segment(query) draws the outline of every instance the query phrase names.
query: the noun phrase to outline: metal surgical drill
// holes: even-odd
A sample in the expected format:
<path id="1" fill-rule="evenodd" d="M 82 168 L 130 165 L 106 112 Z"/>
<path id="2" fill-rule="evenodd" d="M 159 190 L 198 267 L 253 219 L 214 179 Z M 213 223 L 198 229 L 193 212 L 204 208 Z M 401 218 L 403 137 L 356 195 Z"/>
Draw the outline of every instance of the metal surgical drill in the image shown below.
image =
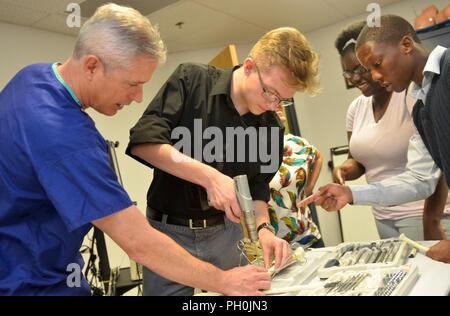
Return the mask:
<path id="1" fill-rule="evenodd" d="M 241 221 L 244 233 L 244 238 L 239 243 L 239 248 L 249 263 L 260 265 L 264 265 L 263 258 L 262 249 L 259 242 L 256 225 L 256 215 L 253 206 L 253 202 L 250 191 L 247 176 L 245 175 L 240 175 L 233 178 L 235 183 L 236 193 L 242 212 Z"/>

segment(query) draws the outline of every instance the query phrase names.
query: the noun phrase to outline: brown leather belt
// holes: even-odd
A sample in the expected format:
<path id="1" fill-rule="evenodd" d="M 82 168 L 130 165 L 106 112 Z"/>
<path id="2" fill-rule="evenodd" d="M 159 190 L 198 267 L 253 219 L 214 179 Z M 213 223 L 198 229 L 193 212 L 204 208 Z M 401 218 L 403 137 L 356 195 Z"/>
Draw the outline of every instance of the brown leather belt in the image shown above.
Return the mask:
<path id="1" fill-rule="evenodd" d="M 203 229 L 208 227 L 217 225 L 224 224 L 224 215 L 218 214 L 205 219 L 187 219 L 168 215 L 153 209 L 148 209 L 147 213 L 147 217 L 158 222 L 162 222 L 164 214 L 167 218 L 166 223 L 176 225 L 189 227 L 189 228 L 194 230 L 199 229 Z"/>

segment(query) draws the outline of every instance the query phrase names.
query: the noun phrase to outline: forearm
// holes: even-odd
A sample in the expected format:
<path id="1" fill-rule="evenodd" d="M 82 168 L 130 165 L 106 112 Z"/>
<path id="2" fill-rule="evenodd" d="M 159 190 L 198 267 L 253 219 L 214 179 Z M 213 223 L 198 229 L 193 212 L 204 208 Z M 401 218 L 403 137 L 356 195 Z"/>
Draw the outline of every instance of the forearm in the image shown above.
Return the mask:
<path id="1" fill-rule="evenodd" d="M 270 223 L 270 219 L 268 211 L 268 205 L 265 201 L 257 200 L 253 202 L 253 203 L 255 211 L 256 223 L 256 227 L 257 227 L 263 223 Z"/>
<path id="2" fill-rule="evenodd" d="M 148 162 L 157 168 L 189 182 L 197 184 L 203 187 L 208 186 L 208 182 L 212 175 L 218 171 L 213 168 L 194 159 L 182 153 L 169 144 L 144 144 L 135 146 L 131 149 L 132 154 Z"/>
<path id="3" fill-rule="evenodd" d="M 441 219 L 443 215 L 447 200 L 448 192 L 448 188 L 446 184 L 445 180 L 443 176 L 441 176 L 435 191 L 432 195 L 425 200 L 423 217 L 424 235 L 425 240 L 438 240 L 445 239 L 445 234 L 440 224 Z"/>
<path id="4" fill-rule="evenodd" d="M 349 185 L 353 196 L 353 204 L 366 205 L 370 205 L 391 206 L 398 205 L 413 201 L 424 199 L 431 195 L 435 188 L 439 175 L 438 170 L 437 173 L 431 173 L 428 177 L 421 179 L 415 177 L 409 173 L 405 173 L 395 177 L 390 178 L 380 182 L 366 185 Z"/>
<path id="5" fill-rule="evenodd" d="M 100 229 L 109 235 L 132 259 L 164 277 L 173 281 L 193 287 L 223 293 L 224 291 L 224 272 L 210 264 L 199 260 L 192 256 L 169 237 L 150 226 L 144 216 L 134 205 L 128 208 L 112 215 L 93 222 Z"/>

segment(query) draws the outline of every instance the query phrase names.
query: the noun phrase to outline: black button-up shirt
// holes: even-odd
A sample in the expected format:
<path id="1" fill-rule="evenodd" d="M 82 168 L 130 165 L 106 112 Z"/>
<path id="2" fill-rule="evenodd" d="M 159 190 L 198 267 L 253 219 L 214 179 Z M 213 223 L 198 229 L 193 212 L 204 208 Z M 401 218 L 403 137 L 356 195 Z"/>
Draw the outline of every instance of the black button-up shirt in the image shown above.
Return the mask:
<path id="1" fill-rule="evenodd" d="M 131 148 L 136 145 L 148 143 L 173 145 L 183 153 L 215 168 L 224 174 L 232 177 L 243 174 L 247 175 L 253 200 L 269 201 L 269 183 L 280 165 L 283 152 L 283 127 L 275 112 L 266 112 L 258 116 L 249 113 L 240 116 L 231 99 L 232 70 L 225 70 L 206 65 L 187 63 L 179 66 L 159 91 L 135 126 L 130 131 L 130 140 L 126 153 L 147 166 L 154 168 L 149 163 L 131 154 Z M 149 207 L 173 216 L 198 219 L 224 213 L 208 206 L 206 189 L 155 168 L 154 177 L 147 194 L 147 202 Z M 252 152 L 256 145 L 253 138 L 250 142 L 248 137 L 241 137 L 241 143 L 246 140 L 245 146 L 239 146 L 239 136 L 232 140 L 227 137 L 227 128 L 266 128 L 268 137 L 262 137 L 260 133 L 257 134 L 258 153 Z M 223 136 L 223 153 L 211 152 L 223 158 L 210 161 L 202 156 L 203 150 L 211 149 L 211 141 L 218 141 L 213 136 L 205 137 L 202 132 L 212 126 L 215 132 L 219 131 Z M 276 168 L 269 168 L 271 172 L 260 172 L 263 165 L 271 165 L 267 161 L 267 157 L 260 159 L 261 142 L 265 142 L 262 152 L 276 158 Z M 172 135 L 175 129 L 182 132 L 188 130 L 191 134 L 190 141 L 179 135 L 173 140 Z M 177 147 L 177 141 L 191 146 Z M 231 146 L 234 151 L 234 155 L 230 155 Z M 245 160 L 241 160 L 245 151 Z"/>

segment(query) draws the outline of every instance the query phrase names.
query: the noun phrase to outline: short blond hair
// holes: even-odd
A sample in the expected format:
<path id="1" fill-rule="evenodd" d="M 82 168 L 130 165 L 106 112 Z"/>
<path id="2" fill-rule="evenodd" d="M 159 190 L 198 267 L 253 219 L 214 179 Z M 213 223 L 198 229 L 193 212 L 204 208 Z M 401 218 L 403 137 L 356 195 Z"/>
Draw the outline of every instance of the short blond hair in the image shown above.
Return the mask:
<path id="1" fill-rule="evenodd" d="M 250 56 L 257 61 L 262 71 L 268 71 L 272 65 L 280 65 L 287 69 L 290 75 L 288 84 L 296 88 L 300 91 L 304 91 L 311 95 L 315 95 L 320 92 L 319 83 L 319 75 L 318 71 L 319 57 L 317 53 L 313 51 L 305 36 L 297 29 L 290 27 L 281 27 L 268 32 L 259 39 L 250 52 Z"/>
<path id="2" fill-rule="evenodd" d="M 151 24 L 149 20 L 136 10 L 132 8 L 110 3 L 99 7 L 91 18 L 87 20 L 81 29 L 74 48 L 73 57 L 79 60 L 83 55 L 92 54 L 98 56 L 106 65 L 114 67 L 128 67 L 130 59 L 142 55 L 146 55 L 159 62 L 164 62 L 166 58 L 166 47 L 161 38 L 159 31 Z"/>

